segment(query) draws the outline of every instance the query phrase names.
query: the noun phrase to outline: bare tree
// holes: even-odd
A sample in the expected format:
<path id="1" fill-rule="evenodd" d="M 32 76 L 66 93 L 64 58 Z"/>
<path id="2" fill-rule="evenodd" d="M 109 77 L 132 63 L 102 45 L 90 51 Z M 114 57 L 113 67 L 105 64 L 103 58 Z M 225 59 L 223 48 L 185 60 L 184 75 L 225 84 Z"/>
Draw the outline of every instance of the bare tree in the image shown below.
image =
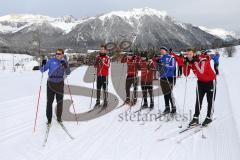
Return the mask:
<path id="1" fill-rule="evenodd" d="M 227 55 L 229 57 L 233 57 L 233 56 L 236 51 L 236 47 L 234 46 L 228 46 L 230 47 L 226 47 L 224 50 L 224 51 Z"/>

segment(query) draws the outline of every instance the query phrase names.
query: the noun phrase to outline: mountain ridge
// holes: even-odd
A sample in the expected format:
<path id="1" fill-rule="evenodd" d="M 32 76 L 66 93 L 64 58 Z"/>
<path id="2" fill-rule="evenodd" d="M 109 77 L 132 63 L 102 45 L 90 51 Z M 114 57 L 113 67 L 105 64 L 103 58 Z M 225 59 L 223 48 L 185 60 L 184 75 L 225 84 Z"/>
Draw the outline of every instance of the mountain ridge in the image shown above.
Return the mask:
<path id="1" fill-rule="evenodd" d="M 143 48 L 156 47 L 162 45 L 164 45 L 175 48 L 185 48 L 191 46 L 193 47 L 198 46 L 209 46 L 216 40 L 221 41 L 221 37 L 211 34 L 197 26 L 190 24 L 180 22 L 170 16 L 164 11 L 160 11 L 146 7 L 144 8 L 137 8 L 127 11 L 114 11 L 106 13 L 93 17 L 83 18 L 77 19 L 72 16 L 66 16 L 55 18 L 47 16 L 27 14 L 18 14 L 20 15 L 13 14 L 0 17 L 0 37 L 2 39 L 13 47 L 25 47 L 27 48 L 32 47 L 31 42 L 34 32 L 39 32 L 41 36 L 40 38 L 43 42 L 41 47 L 46 48 L 53 48 L 57 47 L 77 49 L 93 49 L 98 48 L 99 45 L 104 42 L 117 42 L 123 40 L 133 41 L 133 35 L 136 35 L 136 40 L 134 43 L 135 46 L 140 46 Z"/>

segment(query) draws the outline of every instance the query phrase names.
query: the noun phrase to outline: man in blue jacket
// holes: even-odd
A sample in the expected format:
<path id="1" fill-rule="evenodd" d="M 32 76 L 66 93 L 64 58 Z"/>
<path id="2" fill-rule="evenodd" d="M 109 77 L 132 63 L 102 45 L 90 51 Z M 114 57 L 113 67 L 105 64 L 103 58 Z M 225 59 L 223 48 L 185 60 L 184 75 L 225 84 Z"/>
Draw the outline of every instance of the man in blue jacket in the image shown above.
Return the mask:
<path id="1" fill-rule="evenodd" d="M 212 59 L 214 62 L 214 69 L 216 73 L 216 75 L 219 75 L 219 70 L 218 69 L 219 65 L 219 61 L 220 55 L 217 51 L 212 57 Z"/>
<path id="2" fill-rule="evenodd" d="M 164 95 L 165 105 L 165 109 L 163 113 L 164 114 L 170 114 L 168 113 L 175 114 L 176 112 L 176 110 L 175 99 L 172 92 L 174 84 L 175 84 L 174 81 L 176 70 L 176 62 L 173 56 L 172 56 L 168 53 L 168 49 L 165 47 L 161 47 L 160 50 L 162 57 L 156 60 L 157 62 L 157 67 L 160 77 L 160 85 L 162 89 L 162 91 Z M 170 108 L 170 102 L 171 104 L 171 111 Z"/>
<path id="3" fill-rule="evenodd" d="M 63 101 L 64 87 L 64 76 L 65 74 L 68 75 L 70 74 L 70 69 L 68 65 L 68 63 L 66 59 L 64 59 L 64 50 L 62 49 L 57 49 L 55 57 L 50 59 L 49 61 L 43 60 L 42 63 L 41 72 L 44 72 L 48 70 L 47 92 L 47 102 L 46 115 L 48 120 L 47 124 L 50 125 L 52 120 L 52 105 L 56 94 L 57 106 L 57 120 L 58 122 L 62 122 L 61 116 L 62 116 Z"/>

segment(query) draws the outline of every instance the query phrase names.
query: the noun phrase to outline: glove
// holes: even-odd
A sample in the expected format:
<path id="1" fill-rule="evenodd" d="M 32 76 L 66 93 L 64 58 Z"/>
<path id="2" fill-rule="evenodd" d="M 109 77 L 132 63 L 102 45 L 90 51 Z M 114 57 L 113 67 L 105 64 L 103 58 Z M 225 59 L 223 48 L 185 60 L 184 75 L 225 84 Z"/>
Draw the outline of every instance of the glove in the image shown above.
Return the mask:
<path id="1" fill-rule="evenodd" d="M 47 60 L 45 59 L 43 59 L 41 65 L 42 68 L 45 64 L 46 66 Z"/>
<path id="2" fill-rule="evenodd" d="M 101 59 L 98 58 L 95 63 L 96 66 L 103 64 L 102 63 Z"/>
<path id="3" fill-rule="evenodd" d="M 184 60 L 184 64 L 187 65 L 192 64 L 198 61 L 198 59 L 195 55 L 190 61 L 188 57 L 185 57 Z"/>
<path id="4" fill-rule="evenodd" d="M 198 57 L 196 56 L 194 56 L 191 62 L 194 63 L 198 61 Z"/>
<path id="5" fill-rule="evenodd" d="M 148 64 L 147 66 L 147 70 L 151 70 L 152 66 L 151 68 L 151 64 Z"/>
<path id="6" fill-rule="evenodd" d="M 66 61 L 63 60 L 60 62 L 62 66 L 66 69 L 67 68 L 67 64 Z"/>

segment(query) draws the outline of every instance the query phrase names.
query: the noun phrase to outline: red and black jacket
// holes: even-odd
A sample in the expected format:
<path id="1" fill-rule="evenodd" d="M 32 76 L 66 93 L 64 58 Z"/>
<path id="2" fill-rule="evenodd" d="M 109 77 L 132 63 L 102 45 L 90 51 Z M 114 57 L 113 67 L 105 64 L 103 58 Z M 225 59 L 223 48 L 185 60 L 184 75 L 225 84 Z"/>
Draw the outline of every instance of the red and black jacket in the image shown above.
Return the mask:
<path id="1" fill-rule="evenodd" d="M 97 76 L 106 76 L 106 78 L 109 74 L 110 63 L 110 59 L 109 56 L 105 55 L 106 56 L 98 56 L 96 57 L 96 61 L 94 67 L 97 68 Z"/>
<path id="2" fill-rule="evenodd" d="M 173 52 L 171 52 L 170 55 L 172 55 L 175 59 L 177 62 L 178 66 L 183 66 L 184 64 L 184 57 L 183 56 L 179 56 Z"/>
<path id="3" fill-rule="evenodd" d="M 127 69 L 127 76 L 130 77 L 136 77 L 138 73 L 138 68 L 137 66 L 139 62 L 139 60 L 136 56 L 132 56 L 134 57 L 130 59 L 126 56 L 125 56 L 121 59 L 121 63 L 127 63 L 128 68 Z"/>
<path id="4" fill-rule="evenodd" d="M 152 82 L 153 80 L 156 69 L 156 68 L 153 61 L 152 60 L 148 61 L 144 60 L 140 60 L 139 64 L 138 66 L 141 71 L 141 82 L 144 82 L 142 83 L 147 82 L 145 83 L 149 82 Z"/>
<path id="5" fill-rule="evenodd" d="M 188 64 L 189 65 L 185 64 L 184 64 L 183 68 L 183 72 L 185 76 L 188 76 L 190 74 L 190 70 L 192 70 L 194 74 L 195 74 L 199 81 L 204 82 L 212 81 L 216 79 L 216 75 L 211 66 L 210 60 L 206 59 L 208 58 L 203 58 L 199 57 L 199 58 L 196 62 Z"/>

